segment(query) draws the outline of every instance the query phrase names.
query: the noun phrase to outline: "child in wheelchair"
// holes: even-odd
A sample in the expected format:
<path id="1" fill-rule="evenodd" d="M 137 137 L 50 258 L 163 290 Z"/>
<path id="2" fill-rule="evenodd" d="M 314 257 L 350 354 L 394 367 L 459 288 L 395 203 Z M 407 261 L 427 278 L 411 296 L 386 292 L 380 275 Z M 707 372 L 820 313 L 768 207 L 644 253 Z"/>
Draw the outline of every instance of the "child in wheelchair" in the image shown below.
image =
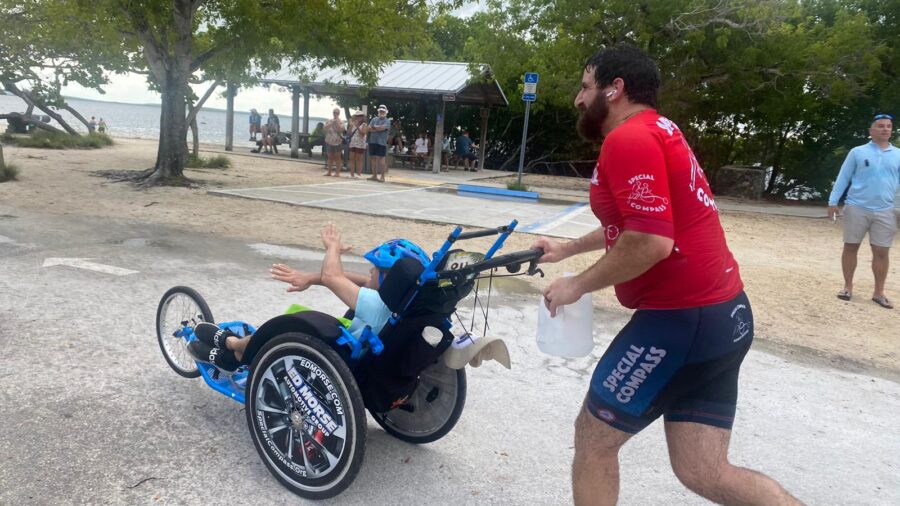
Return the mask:
<path id="1" fill-rule="evenodd" d="M 272 278 L 292 284 L 288 291 L 303 291 L 313 284 L 322 285 L 329 289 L 354 312 L 348 331 L 355 337 L 359 338 L 365 328 L 369 327 L 376 336 L 388 321 L 392 312 L 381 298 L 378 291 L 388 270 L 401 258 L 412 258 L 426 266 L 430 261 L 429 257 L 420 247 L 409 241 L 402 239 L 391 240 L 367 252 L 364 257 L 373 264 L 368 276 L 358 273 L 344 272 L 340 255 L 352 249 L 344 244 L 334 223 L 325 226 L 320 233 L 325 250 L 321 271 L 318 276 L 310 272 L 298 271 L 282 264 L 277 264 L 271 269 Z M 221 329 L 213 323 L 200 322 L 194 330 L 197 339 L 188 344 L 188 351 L 199 361 L 210 363 L 226 371 L 233 371 L 242 364 L 243 355 L 253 335 L 243 337 L 227 329 Z"/>

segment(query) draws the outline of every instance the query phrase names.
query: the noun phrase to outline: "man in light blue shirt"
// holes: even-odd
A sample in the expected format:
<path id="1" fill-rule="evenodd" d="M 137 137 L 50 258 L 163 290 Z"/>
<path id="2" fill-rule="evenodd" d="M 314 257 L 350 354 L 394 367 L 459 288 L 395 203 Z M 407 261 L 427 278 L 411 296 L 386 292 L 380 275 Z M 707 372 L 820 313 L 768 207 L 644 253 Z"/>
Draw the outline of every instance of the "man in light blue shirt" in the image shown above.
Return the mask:
<path id="1" fill-rule="evenodd" d="M 867 144 L 853 148 L 848 154 L 841 168 L 829 199 L 828 216 L 836 220 L 838 201 L 847 190 L 844 213 L 842 268 L 845 282 L 844 288 L 836 295 L 843 300 L 851 300 L 854 274 L 857 264 L 857 253 L 864 237 L 868 232 L 873 255 L 872 266 L 875 282 L 872 300 L 881 306 L 890 309 L 894 308 L 883 292 L 889 265 L 889 251 L 897 231 L 897 218 L 894 211 L 896 195 L 900 186 L 900 149 L 890 144 L 893 115 L 879 114 L 873 118 L 869 131 L 872 140 Z"/>

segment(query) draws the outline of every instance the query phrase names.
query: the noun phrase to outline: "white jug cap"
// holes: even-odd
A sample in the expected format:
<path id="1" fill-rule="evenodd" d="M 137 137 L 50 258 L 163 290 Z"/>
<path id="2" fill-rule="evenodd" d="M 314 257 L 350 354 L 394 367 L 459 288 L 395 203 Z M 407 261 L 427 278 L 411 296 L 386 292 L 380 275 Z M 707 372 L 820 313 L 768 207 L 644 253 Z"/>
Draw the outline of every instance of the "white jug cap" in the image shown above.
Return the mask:
<path id="1" fill-rule="evenodd" d="M 423 330 L 421 335 L 425 341 L 429 344 L 434 347 L 438 345 L 443 339 L 444 334 L 440 329 L 432 326 L 426 326 Z"/>

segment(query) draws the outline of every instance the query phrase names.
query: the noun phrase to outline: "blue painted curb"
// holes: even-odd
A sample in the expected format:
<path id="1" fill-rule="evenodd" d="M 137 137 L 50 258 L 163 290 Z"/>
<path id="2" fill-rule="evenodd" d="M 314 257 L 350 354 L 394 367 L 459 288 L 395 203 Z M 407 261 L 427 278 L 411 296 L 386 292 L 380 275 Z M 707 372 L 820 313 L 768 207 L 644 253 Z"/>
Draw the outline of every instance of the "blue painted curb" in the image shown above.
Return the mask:
<path id="1" fill-rule="evenodd" d="M 458 185 L 458 190 L 466 192 L 492 194 L 525 198 L 538 199 L 540 195 L 536 192 L 522 191 L 471 185 Z"/>

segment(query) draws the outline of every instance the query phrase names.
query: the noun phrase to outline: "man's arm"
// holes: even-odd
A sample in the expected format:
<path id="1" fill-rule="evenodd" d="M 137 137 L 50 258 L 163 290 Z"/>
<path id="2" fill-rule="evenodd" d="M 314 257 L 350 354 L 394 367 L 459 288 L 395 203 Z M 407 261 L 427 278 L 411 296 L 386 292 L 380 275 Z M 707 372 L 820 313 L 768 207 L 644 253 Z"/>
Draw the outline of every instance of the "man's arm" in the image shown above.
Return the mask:
<path id="1" fill-rule="evenodd" d="M 543 292 L 551 315 L 555 316 L 557 307 L 573 303 L 586 293 L 598 290 L 636 278 L 670 255 L 674 244 L 674 239 L 658 235 L 625 230 L 619 237 L 615 245 L 610 251 L 591 267 L 577 276 L 558 278 Z"/>
<path id="2" fill-rule="evenodd" d="M 531 247 L 544 249 L 544 254 L 538 261 L 542 263 L 549 263 L 558 262 L 566 258 L 586 252 L 605 248 L 605 231 L 603 227 L 598 227 L 597 229 L 584 235 L 577 239 L 564 243 L 545 237 L 540 237 Z"/>
<path id="3" fill-rule="evenodd" d="M 856 163 L 853 150 L 851 150 L 842 165 L 834 185 L 828 201 L 829 209 L 829 217 L 836 213 L 839 200 L 850 184 L 856 168 Z"/>
<path id="4" fill-rule="evenodd" d="M 606 245 L 605 236 L 605 229 L 599 226 L 597 229 L 579 238 L 564 244 L 568 256 L 572 256 L 590 251 L 604 249 Z"/>

